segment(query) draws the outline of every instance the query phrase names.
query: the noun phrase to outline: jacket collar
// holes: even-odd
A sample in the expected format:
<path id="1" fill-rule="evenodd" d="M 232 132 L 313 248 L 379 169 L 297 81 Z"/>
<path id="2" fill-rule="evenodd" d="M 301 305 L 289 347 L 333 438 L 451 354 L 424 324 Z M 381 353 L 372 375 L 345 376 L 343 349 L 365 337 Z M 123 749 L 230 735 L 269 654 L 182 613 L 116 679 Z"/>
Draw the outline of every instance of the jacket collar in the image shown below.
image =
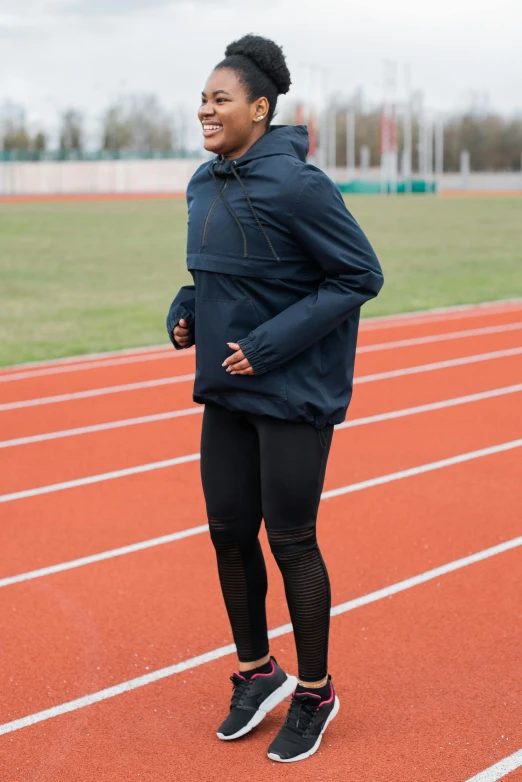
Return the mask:
<path id="1" fill-rule="evenodd" d="M 254 160 L 280 155 L 289 155 L 305 162 L 309 147 L 309 140 L 308 131 L 306 125 L 288 126 L 272 125 L 265 134 L 258 139 L 248 150 L 245 154 L 235 160 L 226 160 L 218 155 L 211 163 L 215 174 L 219 176 L 226 176 L 231 174 L 233 168 L 240 168 Z"/>

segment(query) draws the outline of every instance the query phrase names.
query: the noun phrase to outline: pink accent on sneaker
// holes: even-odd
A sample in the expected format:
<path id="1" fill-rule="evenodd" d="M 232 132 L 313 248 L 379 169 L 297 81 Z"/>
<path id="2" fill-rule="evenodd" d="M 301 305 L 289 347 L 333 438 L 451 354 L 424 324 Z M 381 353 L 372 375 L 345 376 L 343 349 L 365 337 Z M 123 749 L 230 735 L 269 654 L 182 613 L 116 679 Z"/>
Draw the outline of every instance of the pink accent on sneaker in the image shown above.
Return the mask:
<path id="1" fill-rule="evenodd" d="M 321 696 L 317 694 L 310 692 L 298 692 L 300 693 L 294 692 L 293 695 L 297 697 L 308 695 L 307 696 L 317 697 L 315 698 L 321 698 Z"/>
<path id="2" fill-rule="evenodd" d="M 234 672 L 234 676 L 235 675 L 244 680 L 246 680 L 246 677 L 242 676 L 241 673 L 238 672 Z"/>
<path id="3" fill-rule="evenodd" d="M 332 702 L 334 697 L 334 691 L 333 686 L 330 681 L 330 685 L 331 691 L 329 699 L 324 701 L 321 701 L 318 706 L 318 709 L 322 707 L 324 705 L 328 704 Z"/>
<path id="4" fill-rule="evenodd" d="M 261 673 L 255 674 L 250 677 L 251 679 L 252 680 L 258 677 L 264 677 L 271 676 L 275 672 L 275 668 L 273 660 L 271 660 L 271 664 L 272 668 L 270 672 L 268 673 Z"/>

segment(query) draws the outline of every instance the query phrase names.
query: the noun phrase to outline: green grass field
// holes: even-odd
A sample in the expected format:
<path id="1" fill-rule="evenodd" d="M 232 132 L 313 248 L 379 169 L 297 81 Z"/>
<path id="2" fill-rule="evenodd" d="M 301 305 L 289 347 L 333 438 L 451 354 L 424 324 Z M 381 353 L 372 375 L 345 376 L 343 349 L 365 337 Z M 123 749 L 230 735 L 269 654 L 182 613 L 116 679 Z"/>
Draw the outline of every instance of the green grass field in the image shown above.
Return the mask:
<path id="1" fill-rule="evenodd" d="M 164 322 L 166 311 L 179 286 L 192 280 L 185 267 L 186 206 L 184 201 L 143 201 L 0 204 L 0 365 L 40 359 L 166 342 Z M 522 200 L 518 198 L 357 197 L 349 196 L 346 203 L 366 231 L 382 263 L 386 283 L 379 298 L 365 306 L 363 313 L 367 316 L 522 296 Z"/>

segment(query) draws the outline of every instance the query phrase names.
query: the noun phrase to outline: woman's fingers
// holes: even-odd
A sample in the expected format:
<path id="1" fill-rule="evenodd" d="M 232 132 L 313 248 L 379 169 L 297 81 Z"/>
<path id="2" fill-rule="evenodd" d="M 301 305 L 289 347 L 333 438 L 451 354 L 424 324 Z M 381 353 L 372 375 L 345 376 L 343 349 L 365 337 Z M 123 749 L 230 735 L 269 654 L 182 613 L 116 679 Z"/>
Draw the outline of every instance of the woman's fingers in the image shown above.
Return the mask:
<path id="1" fill-rule="evenodd" d="M 239 349 L 239 346 L 234 343 L 227 343 L 230 348 L 236 351 L 223 362 L 222 366 L 231 366 L 245 359 L 245 357 L 241 349 Z"/>
<path id="2" fill-rule="evenodd" d="M 223 362 L 222 366 L 227 368 L 225 370 L 231 374 L 254 375 L 254 371 L 251 366 L 249 360 L 247 359 L 237 343 L 227 343 L 229 348 L 236 351 Z"/>
<path id="3" fill-rule="evenodd" d="M 173 330 L 173 334 L 176 339 L 181 338 L 188 338 L 190 330 L 187 326 L 186 321 L 182 319 L 178 323 Z"/>
<path id="4" fill-rule="evenodd" d="M 245 357 L 240 349 L 225 361 L 222 366 L 225 367 L 227 372 L 232 375 L 236 374 L 249 375 L 253 375 L 254 371 L 251 366 L 249 360 Z"/>
<path id="5" fill-rule="evenodd" d="M 173 335 L 175 340 L 180 347 L 184 347 L 189 343 L 190 339 L 190 329 L 188 328 L 185 320 L 182 318 L 173 330 Z"/>
<path id="6" fill-rule="evenodd" d="M 227 369 L 228 372 L 232 371 L 236 373 L 244 370 L 250 368 L 250 364 L 247 358 L 243 359 L 245 360 L 241 360 L 229 366 Z"/>

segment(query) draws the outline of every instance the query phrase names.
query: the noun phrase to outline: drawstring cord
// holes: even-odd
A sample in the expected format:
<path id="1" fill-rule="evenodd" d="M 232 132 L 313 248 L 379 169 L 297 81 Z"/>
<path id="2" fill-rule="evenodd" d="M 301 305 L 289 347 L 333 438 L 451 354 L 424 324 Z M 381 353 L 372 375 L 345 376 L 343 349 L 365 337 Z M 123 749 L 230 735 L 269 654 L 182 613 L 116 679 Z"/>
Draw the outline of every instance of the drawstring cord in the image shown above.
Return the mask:
<path id="1" fill-rule="evenodd" d="M 263 226 L 256 212 L 255 211 L 246 188 L 237 171 L 235 161 L 232 165 L 232 172 L 239 183 L 244 193 L 251 212 L 259 227 L 276 261 L 281 262 L 272 244 L 270 239 Z"/>
<path id="2" fill-rule="evenodd" d="M 236 165 L 233 161 L 232 168 L 232 172 L 239 183 L 245 196 L 251 212 L 266 241 L 273 256 L 278 263 L 281 262 L 264 227 L 255 211 L 246 188 L 236 169 Z M 245 233 L 237 216 L 229 205 L 217 180 L 214 172 L 215 160 L 210 167 L 209 170 L 222 202 L 240 230 L 243 241 L 244 253 L 243 257 L 248 260 L 248 247 Z"/>
<path id="3" fill-rule="evenodd" d="M 209 170 L 220 197 L 227 210 L 234 220 L 240 231 L 242 236 L 243 241 L 244 255 L 243 254 L 244 259 L 248 259 L 248 250 L 246 236 L 239 220 L 235 214 L 226 200 L 220 187 L 213 170 L 214 163 L 210 166 Z"/>

